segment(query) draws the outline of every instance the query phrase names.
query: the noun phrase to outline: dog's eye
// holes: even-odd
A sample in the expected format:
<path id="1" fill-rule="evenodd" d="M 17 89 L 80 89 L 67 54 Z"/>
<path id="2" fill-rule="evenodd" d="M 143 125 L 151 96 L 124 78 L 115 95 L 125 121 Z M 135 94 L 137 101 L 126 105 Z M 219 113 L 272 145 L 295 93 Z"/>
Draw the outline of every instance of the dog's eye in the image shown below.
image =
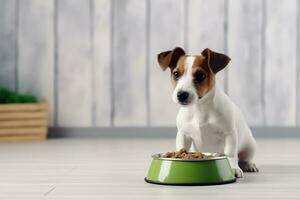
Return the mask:
<path id="1" fill-rule="evenodd" d="M 180 76 L 180 74 L 176 71 L 174 72 L 173 73 L 173 78 L 174 80 L 178 80 Z"/>
<path id="2" fill-rule="evenodd" d="M 193 79 L 197 82 L 201 82 L 206 79 L 207 76 L 205 76 L 207 75 L 202 72 L 197 72 L 195 76 L 195 79 Z"/>

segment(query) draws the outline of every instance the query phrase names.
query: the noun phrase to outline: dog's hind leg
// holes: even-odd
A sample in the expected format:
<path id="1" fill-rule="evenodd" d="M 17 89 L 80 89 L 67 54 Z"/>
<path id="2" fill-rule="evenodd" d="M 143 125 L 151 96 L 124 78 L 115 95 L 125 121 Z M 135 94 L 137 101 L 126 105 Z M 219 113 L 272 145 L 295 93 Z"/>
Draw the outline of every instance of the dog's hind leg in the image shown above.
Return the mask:
<path id="1" fill-rule="evenodd" d="M 241 149 L 238 154 L 239 161 L 238 164 L 241 169 L 245 172 L 257 172 L 259 171 L 254 162 L 253 163 L 253 158 L 255 153 L 256 145 L 256 143 L 252 135 L 253 134 L 249 135 L 249 138 L 247 138 L 247 142 L 244 148 Z"/>
<path id="2" fill-rule="evenodd" d="M 251 162 L 239 161 L 238 166 L 239 164 L 239 166 L 243 171 L 244 172 L 257 172 L 259 171 L 255 164 L 256 163 Z"/>

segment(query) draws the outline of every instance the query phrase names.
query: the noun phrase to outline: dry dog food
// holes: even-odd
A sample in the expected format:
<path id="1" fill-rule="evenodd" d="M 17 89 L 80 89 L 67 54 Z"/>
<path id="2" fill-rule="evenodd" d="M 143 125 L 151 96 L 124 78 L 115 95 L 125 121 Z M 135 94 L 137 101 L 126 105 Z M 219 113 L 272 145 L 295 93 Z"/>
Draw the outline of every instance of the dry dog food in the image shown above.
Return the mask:
<path id="1" fill-rule="evenodd" d="M 166 153 L 161 156 L 164 158 L 171 158 L 188 159 L 192 159 L 196 160 L 197 159 L 202 159 L 206 158 L 205 154 L 204 154 L 200 152 L 188 152 L 188 151 L 184 149 L 180 149 L 179 151 L 169 152 Z"/>

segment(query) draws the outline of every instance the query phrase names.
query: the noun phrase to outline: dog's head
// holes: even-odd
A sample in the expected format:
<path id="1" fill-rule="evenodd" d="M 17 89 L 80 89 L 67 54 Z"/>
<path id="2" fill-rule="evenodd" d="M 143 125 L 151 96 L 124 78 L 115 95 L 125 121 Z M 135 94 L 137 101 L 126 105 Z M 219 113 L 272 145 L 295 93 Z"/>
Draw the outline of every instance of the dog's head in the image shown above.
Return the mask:
<path id="1" fill-rule="evenodd" d="M 228 56 L 213 51 L 207 48 L 203 50 L 201 54 L 193 56 L 186 55 L 184 49 L 177 47 L 172 50 L 164 52 L 158 54 L 158 60 L 159 64 L 163 70 L 170 68 L 171 74 L 171 82 L 174 88 L 174 91 L 172 97 L 173 101 L 182 105 L 189 105 L 196 102 L 196 101 L 204 96 L 214 87 L 215 83 L 215 74 L 221 70 L 229 63 L 230 59 Z"/>

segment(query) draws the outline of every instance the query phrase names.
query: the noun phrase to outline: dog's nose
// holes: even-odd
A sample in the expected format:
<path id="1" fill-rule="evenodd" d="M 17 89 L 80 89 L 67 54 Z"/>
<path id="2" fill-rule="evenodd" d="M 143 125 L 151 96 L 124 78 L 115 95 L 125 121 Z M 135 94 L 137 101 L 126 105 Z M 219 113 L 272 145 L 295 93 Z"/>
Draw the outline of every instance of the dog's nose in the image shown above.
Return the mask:
<path id="1" fill-rule="evenodd" d="M 189 93 L 185 91 L 180 91 L 177 93 L 177 97 L 180 102 L 186 102 L 189 96 Z"/>

